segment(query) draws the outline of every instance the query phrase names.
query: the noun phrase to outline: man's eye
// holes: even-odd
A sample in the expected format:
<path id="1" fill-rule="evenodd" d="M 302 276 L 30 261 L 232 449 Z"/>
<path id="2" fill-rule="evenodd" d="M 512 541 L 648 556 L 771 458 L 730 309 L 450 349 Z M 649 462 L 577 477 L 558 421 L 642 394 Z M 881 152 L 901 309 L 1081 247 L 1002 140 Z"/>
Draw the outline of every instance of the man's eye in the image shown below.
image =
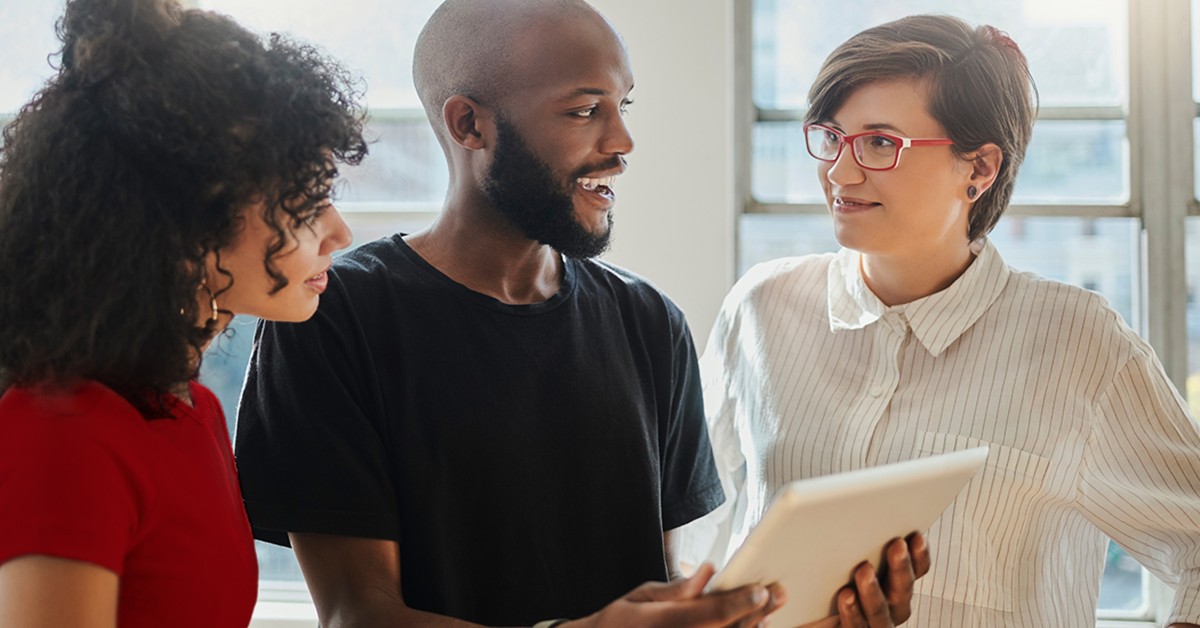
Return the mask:
<path id="1" fill-rule="evenodd" d="M 594 106 L 588 108 L 584 110 L 574 112 L 574 116 L 582 118 L 589 118 L 594 117 L 598 107 Z"/>

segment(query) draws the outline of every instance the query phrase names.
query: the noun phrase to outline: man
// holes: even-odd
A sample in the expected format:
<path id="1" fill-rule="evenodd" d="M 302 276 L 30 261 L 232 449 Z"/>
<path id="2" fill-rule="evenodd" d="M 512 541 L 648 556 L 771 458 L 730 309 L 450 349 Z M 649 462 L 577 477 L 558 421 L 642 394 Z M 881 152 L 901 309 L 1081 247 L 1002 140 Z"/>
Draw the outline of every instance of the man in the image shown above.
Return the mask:
<path id="1" fill-rule="evenodd" d="M 670 584 L 669 531 L 708 512 L 723 500 L 705 429 L 695 353 L 683 313 L 640 277 L 593 259 L 609 246 L 616 180 L 634 146 L 622 118 L 633 82 L 624 46 L 609 22 L 580 0 L 449 0 L 434 13 L 418 40 L 414 64 L 416 86 L 450 164 L 450 189 L 440 218 L 424 232 L 376 241 L 342 258 L 330 273 L 329 292 L 309 324 L 261 326 L 239 416 L 238 459 L 249 512 L 258 538 L 293 545 L 324 625 L 525 625 L 556 618 L 577 618 L 580 625 L 753 625 L 784 601 L 780 588 L 755 585 L 720 594 L 700 594 L 712 567 Z M 862 605 L 845 625 L 886 626 L 907 617 L 912 581 L 927 569 L 928 555 L 918 539 L 912 556 L 903 541 L 892 544 L 886 594 L 866 568 L 857 582 Z"/>

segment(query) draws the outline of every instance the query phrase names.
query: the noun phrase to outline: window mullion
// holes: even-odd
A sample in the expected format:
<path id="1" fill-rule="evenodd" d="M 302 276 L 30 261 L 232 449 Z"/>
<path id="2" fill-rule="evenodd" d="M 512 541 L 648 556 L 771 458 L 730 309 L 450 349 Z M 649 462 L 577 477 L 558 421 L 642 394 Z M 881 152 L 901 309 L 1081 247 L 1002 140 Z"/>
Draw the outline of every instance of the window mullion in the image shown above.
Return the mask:
<path id="1" fill-rule="evenodd" d="M 1185 219 L 1192 200 L 1192 120 L 1195 107 L 1191 97 L 1190 2 L 1130 2 L 1130 116 L 1129 129 L 1132 159 L 1131 197 L 1135 207 L 1140 207 L 1144 232 L 1142 277 L 1144 286 L 1141 328 L 1158 354 L 1169 377 L 1180 390 L 1184 390 L 1186 375 L 1186 337 Z"/>
<path id="2" fill-rule="evenodd" d="M 1022 217 L 1064 217 L 1087 218 L 1127 218 L 1136 216 L 1129 204 L 1103 204 L 1069 203 L 1039 204 L 1020 203 L 1010 205 L 1005 211 L 1005 216 Z M 743 211 L 748 214 L 796 214 L 800 215 L 827 214 L 829 210 L 824 203 L 806 203 L 768 202 L 752 200 L 744 205 Z"/>
<path id="3" fill-rule="evenodd" d="M 422 122 L 426 120 L 426 114 L 423 108 L 416 107 L 409 107 L 405 108 L 371 108 L 368 113 L 369 117 L 372 122 L 386 123 L 387 122 Z"/>
<path id="4" fill-rule="evenodd" d="M 733 144 L 734 158 L 734 197 L 737 204 L 729 235 L 732 240 L 736 260 L 740 246 L 741 212 L 747 212 L 755 203 L 752 190 L 753 172 L 753 135 L 757 111 L 753 94 L 753 22 L 754 0 L 734 0 L 733 5 L 734 47 L 734 140 Z"/>
<path id="5" fill-rule="evenodd" d="M 1105 106 L 1060 106 L 1040 107 L 1038 111 L 1037 120 L 1091 121 L 1096 120 L 1126 120 L 1127 112 L 1123 106 L 1117 105 Z M 779 109 L 758 107 L 754 105 L 756 120 L 760 122 L 804 122 L 806 109 L 802 108 Z"/>

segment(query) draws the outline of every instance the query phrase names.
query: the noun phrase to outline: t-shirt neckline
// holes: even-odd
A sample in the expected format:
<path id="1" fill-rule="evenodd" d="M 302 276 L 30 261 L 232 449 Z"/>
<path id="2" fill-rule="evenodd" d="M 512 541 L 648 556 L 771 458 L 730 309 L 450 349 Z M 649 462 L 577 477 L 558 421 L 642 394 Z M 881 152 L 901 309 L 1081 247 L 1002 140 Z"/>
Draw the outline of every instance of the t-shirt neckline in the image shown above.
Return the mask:
<path id="1" fill-rule="evenodd" d="M 561 255 L 564 270 L 563 277 L 557 292 L 545 301 L 531 304 L 513 304 L 505 303 L 491 296 L 477 292 L 458 282 L 443 273 L 418 254 L 404 239 L 405 233 L 396 233 L 391 238 L 403 256 L 427 275 L 460 297 L 486 308 L 507 314 L 525 316 L 542 314 L 557 308 L 570 299 L 577 284 L 577 265 L 580 261 Z"/>

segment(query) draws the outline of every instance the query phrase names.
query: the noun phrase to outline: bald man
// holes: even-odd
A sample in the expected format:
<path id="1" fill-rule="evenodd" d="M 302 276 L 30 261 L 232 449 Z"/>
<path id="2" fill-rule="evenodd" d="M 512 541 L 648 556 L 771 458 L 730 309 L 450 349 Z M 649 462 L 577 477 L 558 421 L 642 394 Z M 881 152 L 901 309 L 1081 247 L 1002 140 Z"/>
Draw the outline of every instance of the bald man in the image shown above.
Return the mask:
<path id="1" fill-rule="evenodd" d="M 417 89 L 450 165 L 450 188 L 440 217 L 425 231 L 369 243 L 336 262 L 318 312 L 310 323 L 261 326 L 239 414 L 237 452 L 246 503 L 257 538 L 293 546 L 324 626 L 410 626 L 522 625 L 571 619 L 571 626 L 752 626 L 785 600 L 781 589 L 756 585 L 718 594 L 700 594 L 713 570 L 671 582 L 670 531 L 708 512 L 723 501 L 705 427 L 695 352 L 683 314 L 666 296 L 632 273 L 595 259 L 609 244 L 617 183 L 634 144 L 622 118 L 634 83 L 624 45 L 611 25 L 585 2 L 562 0 L 449 0 L 436 11 L 418 39 L 414 67 Z M 859 581 L 861 605 L 842 619 L 845 626 L 888 626 L 905 617 L 915 574 L 927 569 L 928 555 L 893 543 L 886 594 L 872 576 Z"/>

